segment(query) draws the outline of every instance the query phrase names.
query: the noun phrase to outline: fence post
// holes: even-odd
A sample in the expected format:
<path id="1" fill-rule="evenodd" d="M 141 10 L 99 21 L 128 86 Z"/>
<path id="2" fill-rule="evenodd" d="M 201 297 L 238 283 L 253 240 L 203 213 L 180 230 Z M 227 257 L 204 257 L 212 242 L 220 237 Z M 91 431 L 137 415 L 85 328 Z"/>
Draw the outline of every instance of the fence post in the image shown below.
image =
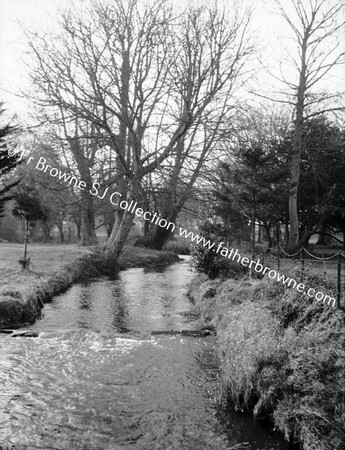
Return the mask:
<path id="1" fill-rule="evenodd" d="M 341 294 L 341 253 L 339 250 L 337 257 L 338 255 L 337 262 L 337 304 L 338 308 L 340 308 Z"/>
<path id="2" fill-rule="evenodd" d="M 304 247 L 302 247 L 301 252 L 301 258 L 302 274 L 304 275 L 305 266 L 304 255 Z"/>

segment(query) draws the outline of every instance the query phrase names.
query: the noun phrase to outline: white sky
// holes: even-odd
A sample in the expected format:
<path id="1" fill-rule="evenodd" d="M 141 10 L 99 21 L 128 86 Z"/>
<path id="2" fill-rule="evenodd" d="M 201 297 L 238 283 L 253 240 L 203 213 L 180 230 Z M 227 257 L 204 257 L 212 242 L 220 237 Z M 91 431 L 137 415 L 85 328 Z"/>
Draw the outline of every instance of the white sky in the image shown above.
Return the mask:
<path id="1" fill-rule="evenodd" d="M 17 97 L 12 93 L 28 87 L 27 74 L 27 69 L 23 61 L 25 54 L 24 38 L 18 22 L 28 29 L 44 29 L 53 30 L 58 9 L 70 4 L 72 0 L 0 0 L 0 99 L 4 100 L 9 111 L 23 116 L 27 107 L 23 99 Z M 283 20 L 279 15 L 274 14 L 275 6 L 275 0 L 243 0 L 239 3 L 255 7 L 254 24 L 258 43 L 264 50 L 263 58 L 267 64 L 277 65 L 283 51 L 279 43 L 283 42 L 286 48 L 290 41 L 285 38 L 288 32 Z M 339 90 L 342 86 L 345 91 L 345 67 L 341 66 L 337 70 L 331 79 Z M 258 77 L 259 83 L 264 83 L 268 81 L 268 74 Z M 343 51 L 345 51 L 345 29 L 342 38 Z M 189 0 L 179 0 L 184 3 Z M 287 1 L 282 0 L 285 6 Z"/>
<path id="2" fill-rule="evenodd" d="M 59 8 L 69 4 L 71 0 L 0 0 L 0 99 L 5 101 L 7 108 L 13 113 L 17 113 L 22 115 L 27 107 L 23 99 L 11 93 L 14 93 L 29 86 L 27 74 L 27 68 L 24 62 L 25 54 L 25 38 L 21 28 L 30 29 L 51 29 L 54 25 L 56 15 Z"/>

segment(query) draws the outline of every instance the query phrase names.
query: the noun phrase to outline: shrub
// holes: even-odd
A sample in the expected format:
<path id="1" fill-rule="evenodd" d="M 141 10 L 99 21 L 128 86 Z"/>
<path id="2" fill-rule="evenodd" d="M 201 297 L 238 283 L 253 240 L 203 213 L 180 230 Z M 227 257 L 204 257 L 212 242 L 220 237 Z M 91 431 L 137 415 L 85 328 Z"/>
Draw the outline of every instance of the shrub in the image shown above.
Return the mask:
<path id="1" fill-rule="evenodd" d="M 163 248 L 164 251 L 170 252 L 182 255 L 190 255 L 190 247 L 189 242 L 185 240 L 187 239 L 179 240 L 172 239 L 165 244 Z"/>
<path id="2" fill-rule="evenodd" d="M 199 246 L 192 246 L 191 254 L 192 256 L 191 263 L 197 273 L 205 273 L 210 279 L 221 278 L 240 278 L 249 272 L 248 268 L 221 255 L 214 250 Z"/>
<path id="3" fill-rule="evenodd" d="M 22 258 L 18 261 L 21 266 L 22 266 L 22 270 L 30 269 L 29 268 L 29 267 L 31 263 L 30 257 L 28 258 L 22 257 L 24 258 Z"/>

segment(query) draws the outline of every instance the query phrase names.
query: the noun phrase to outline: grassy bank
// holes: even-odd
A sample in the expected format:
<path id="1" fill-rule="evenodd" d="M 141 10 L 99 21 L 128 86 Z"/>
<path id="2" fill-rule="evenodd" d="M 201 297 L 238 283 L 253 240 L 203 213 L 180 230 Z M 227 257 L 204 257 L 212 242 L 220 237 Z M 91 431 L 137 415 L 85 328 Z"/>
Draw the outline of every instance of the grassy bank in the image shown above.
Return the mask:
<path id="1" fill-rule="evenodd" d="M 32 323 L 40 314 L 43 304 L 54 296 L 66 290 L 74 283 L 83 278 L 87 279 L 93 277 L 101 275 L 101 261 L 99 255 L 92 254 L 87 248 L 72 246 L 55 246 L 31 245 L 29 254 L 32 262 L 29 270 L 23 272 L 19 266 L 18 261 L 22 255 L 22 246 L 14 244 L 0 244 L 0 327 L 15 327 L 27 323 Z M 145 267 L 157 264 L 170 264 L 178 260 L 177 255 L 140 248 L 125 247 L 124 252 L 117 265 L 112 272 L 117 274 L 117 271 L 132 267 Z"/>
<path id="2" fill-rule="evenodd" d="M 192 283 L 189 294 L 202 318 L 216 327 L 219 341 L 219 355 L 222 362 L 223 382 L 223 406 L 251 412 L 256 418 L 271 422 L 274 427 L 282 432 L 288 441 L 299 444 L 304 450 L 344 450 L 345 443 L 345 333 L 343 312 L 317 303 L 309 298 L 270 280 L 243 280 L 210 281 L 203 275 L 198 275 Z M 323 282 L 319 277 L 313 277 L 307 282 L 322 291 Z"/>
<path id="3" fill-rule="evenodd" d="M 171 264 L 180 260 L 177 254 L 167 251 L 159 251 L 138 247 L 128 247 L 130 246 L 124 248 L 124 250 L 120 258 L 118 264 L 119 270 L 124 270 L 129 268 L 138 267 L 148 267 L 158 265 L 167 265 Z"/>

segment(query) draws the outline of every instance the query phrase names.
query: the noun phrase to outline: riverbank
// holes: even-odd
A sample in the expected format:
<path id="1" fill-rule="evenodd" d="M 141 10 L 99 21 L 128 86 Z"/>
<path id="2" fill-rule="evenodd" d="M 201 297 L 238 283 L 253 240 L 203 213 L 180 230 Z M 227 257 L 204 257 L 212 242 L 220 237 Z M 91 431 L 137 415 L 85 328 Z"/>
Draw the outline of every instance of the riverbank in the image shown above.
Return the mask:
<path id="1" fill-rule="evenodd" d="M 310 298 L 280 284 L 266 279 L 258 280 L 208 280 L 205 275 L 197 275 L 190 286 L 189 295 L 195 306 L 196 311 L 206 323 L 215 326 L 218 338 L 218 350 L 222 368 L 223 385 L 222 404 L 224 408 L 232 408 L 252 413 L 256 419 L 265 421 L 281 432 L 288 442 L 298 444 L 303 450 L 342 450 L 345 446 L 345 351 L 344 312 L 313 302 Z M 309 283 L 322 289 L 323 283 L 321 278 L 313 276 Z"/>
<path id="2" fill-rule="evenodd" d="M 67 289 L 74 283 L 83 278 L 87 279 L 101 275 L 99 255 L 92 253 L 89 249 L 75 246 L 60 246 L 30 245 L 30 254 L 32 264 L 29 270 L 23 272 L 17 262 L 22 255 L 22 246 L 15 244 L 0 244 L 0 328 L 14 328 L 27 323 L 32 323 L 39 317 L 44 303 Z M 163 264 L 170 264 L 179 260 L 177 255 L 170 253 L 134 247 L 126 247 L 113 273 L 133 267 L 148 267 Z"/>

